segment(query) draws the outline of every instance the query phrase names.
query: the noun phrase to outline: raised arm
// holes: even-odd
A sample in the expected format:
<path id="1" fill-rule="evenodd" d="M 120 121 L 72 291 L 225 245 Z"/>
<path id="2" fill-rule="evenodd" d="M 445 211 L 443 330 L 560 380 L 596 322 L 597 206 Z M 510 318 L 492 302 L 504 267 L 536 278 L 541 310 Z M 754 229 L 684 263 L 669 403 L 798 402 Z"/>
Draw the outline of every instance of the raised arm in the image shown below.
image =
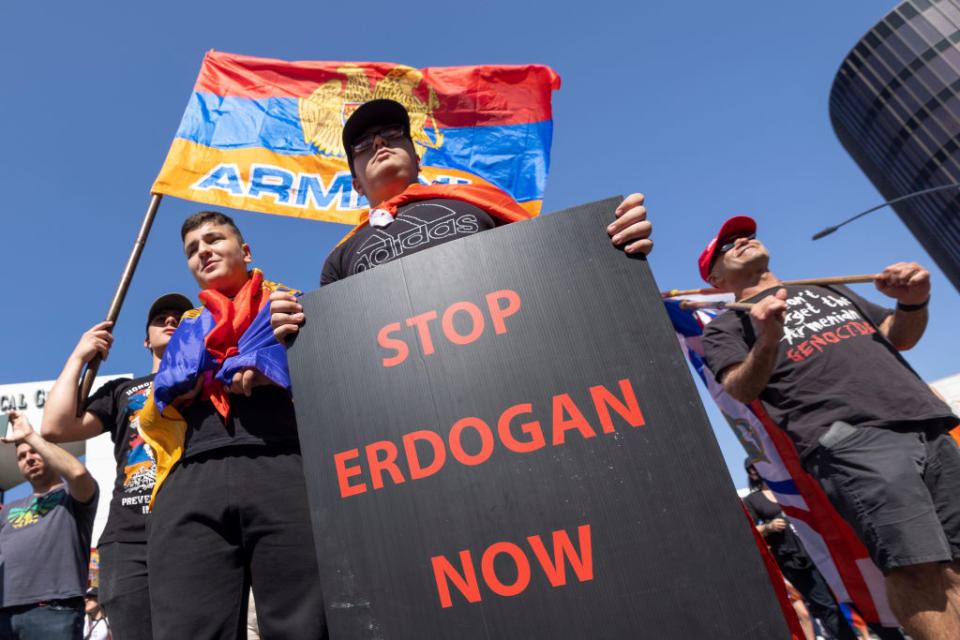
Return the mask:
<path id="1" fill-rule="evenodd" d="M 930 289 L 929 272 L 924 268 L 915 262 L 905 263 L 900 262 L 889 266 L 881 273 L 877 275 L 874 281 L 877 289 L 886 295 L 897 300 L 897 308 L 895 313 L 885 319 L 879 326 L 881 333 L 899 350 L 907 350 L 913 347 L 923 335 L 928 319 L 927 303 L 930 297 Z"/>
<path id="2" fill-rule="evenodd" d="M 102 433 L 104 426 L 97 416 L 90 412 L 85 411 L 77 418 L 77 389 L 83 368 L 98 352 L 105 361 L 114 338 L 109 331 L 112 322 L 105 321 L 99 323 L 83 334 L 46 398 L 40 432 L 49 442 L 69 442 L 87 439 Z"/>
<path id="3" fill-rule="evenodd" d="M 57 445 L 47 441 L 34 431 L 26 415 L 13 411 L 9 413 L 11 420 L 10 437 L 2 437 L 0 441 L 7 443 L 15 443 L 24 442 L 30 445 L 44 460 L 51 470 L 66 481 L 69 494 L 80 503 L 88 503 L 93 497 L 96 491 L 96 485 L 95 481 L 83 464 L 75 457 Z"/>
<path id="4" fill-rule="evenodd" d="M 759 396 L 768 383 L 776 364 L 778 344 L 782 336 L 787 293 L 785 289 L 778 289 L 774 295 L 767 296 L 755 304 L 751 310 L 750 315 L 756 329 L 756 340 L 744 361 L 726 368 L 720 374 L 719 379 L 730 396 L 743 403 L 749 403 Z"/>

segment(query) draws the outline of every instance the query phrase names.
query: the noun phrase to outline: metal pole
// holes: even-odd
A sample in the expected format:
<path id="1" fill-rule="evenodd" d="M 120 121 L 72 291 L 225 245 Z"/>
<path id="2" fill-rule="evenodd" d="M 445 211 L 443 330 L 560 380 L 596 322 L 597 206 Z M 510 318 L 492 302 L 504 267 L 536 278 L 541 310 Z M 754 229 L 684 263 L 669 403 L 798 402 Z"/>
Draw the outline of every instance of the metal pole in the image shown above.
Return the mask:
<path id="1" fill-rule="evenodd" d="M 143 249 L 161 200 L 162 194 L 153 193 L 135 242 L 125 266 L 105 319 L 114 323 L 109 330 L 112 332 Z M 101 360 L 98 353 L 87 365 L 78 389 L 77 417 L 82 416 L 86 402 L 93 385 Z"/>
<path id="2" fill-rule="evenodd" d="M 892 205 L 911 198 L 952 188 L 960 187 L 960 183 L 954 183 L 950 184 L 929 188 L 913 192 L 909 194 L 893 199 L 871 208 L 844 221 L 834 226 L 829 227 L 813 235 L 811 239 L 816 240 L 831 234 L 850 222 L 884 207 Z"/>

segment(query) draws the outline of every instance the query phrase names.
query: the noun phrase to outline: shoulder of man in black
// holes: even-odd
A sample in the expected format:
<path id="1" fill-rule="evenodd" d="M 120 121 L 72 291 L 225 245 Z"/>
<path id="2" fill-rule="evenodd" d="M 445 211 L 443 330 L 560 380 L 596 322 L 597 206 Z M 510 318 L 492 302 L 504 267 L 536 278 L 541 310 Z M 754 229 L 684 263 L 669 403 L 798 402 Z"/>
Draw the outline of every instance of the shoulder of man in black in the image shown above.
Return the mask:
<path id="1" fill-rule="evenodd" d="M 121 399 L 119 395 L 126 384 L 133 382 L 134 378 L 125 377 L 108 381 L 95 391 L 87 400 L 84 410 L 96 416 L 103 424 L 104 432 L 112 430 L 111 423 L 115 421 Z"/>
<path id="2" fill-rule="evenodd" d="M 344 277 L 343 271 L 342 260 L 347 247 L 352 245 L 356 241 L 357 234 L 354 235 L 337 245 L 325 260 L 322 269 L 320 281 L 320 286 L 324 286 L 333 282 L 340 280 Z"/>
<path id="3" fill-rule="evenodd" d="M 103 426 L 103 433 L 111 433 L 112 438 L 115 442 L 123 426 L 127 399 L 131 396 L 130 390 L 137 387 L 149 386 L 155 374 L 151 374 L 134 378 L 121 378 L 106 382 L 88 401 L 85 411 L 93 414 L 99 419 Z"/>
<path id="4" fill-rule="evenodd" d="M 722 313 L 705 326 L 702 341 L 704 356 L 707 364 L 719 381 L 719 374 L 729 367 L 744 361 L 748 354 L 754 340 L 754 330 L 748 314 L 743 312 L 729 310 Z"/>

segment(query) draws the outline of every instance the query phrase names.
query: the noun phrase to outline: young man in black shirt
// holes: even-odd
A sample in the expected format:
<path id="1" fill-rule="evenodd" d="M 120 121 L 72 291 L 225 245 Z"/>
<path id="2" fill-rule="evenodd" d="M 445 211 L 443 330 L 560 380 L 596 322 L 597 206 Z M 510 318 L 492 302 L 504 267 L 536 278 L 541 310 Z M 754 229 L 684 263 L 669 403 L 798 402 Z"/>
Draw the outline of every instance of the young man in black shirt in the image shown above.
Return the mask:
<path id="1" fill-rule="evenodd" d="M 96 354 L 106 359 L 113 341 L 109 322 L 101 322 L 84 333 L 46 399 L 41 430 L 45 438 L 56 443 L 89 439 L 108 431 L 113 441 L 117 472 L 107 523 L 99 540 L 101 604 L 107 612 L 117 637 L 135 640 L 149 640 L 151 636 L 150 606 L 146 560 L 146 522 L 149 501 L 154 484 L 156 464 L 138 431 L 140 412 L 148 395 L 151 382 L 168 343 L 183 314 L 194 306 L 189 299 L 181 294 L 171 293 L 156 298 L 148 311 L 144 347 L 150 351 L 152 360 L 151 374 L 133 379 L 116 379 L 105 384 L 89 399 L 82 415 L 76 416 L 77 388 L 84 367 Z"/>
<path id="2" fill-rule="evenodd" d="M 367 219 L 335 248 L 322 267 L 321 286 L 442 243 L 529 217 L 519 204 L 499 190 L 481 185 L 422 185 L 418 183 L 419 163 L 410 134 L 410 120 L 405 108 L 395 101 L 381 99 L 365 103 L 354 112 L 344 126 L 343 138 L 355 190 L 369 200 L 371 208 Z M 651 225 L 646 219 L 643 194 L 636 193 L 625 198 L 615 211 L 615 218 L 606 229 L 614 244 L 623 247 L 626 253 L 648 254 L 654 245 L 650 239 Z M 302 308 L 291 294 L 277 293 L 272 296 L 272 326 L 279 341 L 296 332 L 303 319 Z"/>
<path id="3" fill-rule="evenodd" d="M 327 636 L 293 405 L 288 391 L 252 368 L 241 368 L 225 382 L 217 378 L 230 356 L 241 352 L 271 292 L 281 286 L 266 280 L 258 269 L 247 270 L 252 260 L 250 248 L 229 216 L 206 210 L 188 217 L 181 230 L 187 264 L 199 287 L 204 307 L 186 314 L 168 346 L 141 420 L 142 433 L 157 455 L 157 475 L 149 534 L 148 557 L 154 638 L 163 639 L 243 637 L 246 629 L 247 595 L 251 587 L 255 595 L 258 622 L 264 637 L 311 640 Z M 266 340 L 283 355 L 279 365 L 285 370 L 285 351 L 271 339 L 269 325 L 263 321 Z M 172 400 L 161 407 L 155 399 L 174 388 Z"/>
<path id="4" fill-rule="evenodd" d="M 790 435 L 807 470 L 817 480 L 840 515 L 849 522 L 884 575 L 892 610 L 914 639 L 960 638 L 960 500 L 960 450 L 948 432 L 958 421 L 897 352 L 917 343 L 925 329 L 930 291 L 929 273 L 916 263 L 894 263 L 874 278 L 878 291 L 897 300 L 896 312 L 874 305 L 844 287 L 783 285 L 769 269 L 770 253 L 756 238 L 756 222 L 740 215 L 725 222 L 699 258 L 700 275 L 713 286 L 733 291 L 738 301 L 755 303 L 749 312 L 724 312 L 705 327 L 703 342 L 707 362 L 729 395 L 746 404 L 758 399 L 773 421 Z"/>

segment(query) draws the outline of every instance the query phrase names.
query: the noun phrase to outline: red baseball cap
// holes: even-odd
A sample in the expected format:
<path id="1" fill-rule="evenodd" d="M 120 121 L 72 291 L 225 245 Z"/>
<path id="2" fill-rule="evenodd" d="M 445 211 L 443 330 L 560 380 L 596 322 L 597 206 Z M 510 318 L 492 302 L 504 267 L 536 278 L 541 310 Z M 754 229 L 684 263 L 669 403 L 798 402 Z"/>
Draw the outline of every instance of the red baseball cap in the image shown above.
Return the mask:
<path id="1" fill-rule="evenodd" d="M 742 233 L 751 233 L 755 232 L 757 227 L 756 223 L 752 218 L 745 216 L 734 216 L 725 221 L 715 237 L 711 239 L 700 256 L 698 262 L 701 278 L 709 283 L 709 277 L 712 265 L 721 240 L 730 236 Z"/>

